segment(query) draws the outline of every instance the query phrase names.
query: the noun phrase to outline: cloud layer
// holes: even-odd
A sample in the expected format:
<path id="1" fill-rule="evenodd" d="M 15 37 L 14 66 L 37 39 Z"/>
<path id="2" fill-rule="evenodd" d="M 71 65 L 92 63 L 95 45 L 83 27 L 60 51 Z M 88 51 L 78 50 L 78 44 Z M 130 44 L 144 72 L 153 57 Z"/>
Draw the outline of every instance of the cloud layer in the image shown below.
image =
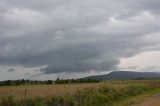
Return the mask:
<path id="1" fill-rule="evenodd" d="M 160 20 L 159 22 L 160 14 L 160 0 L 138 0 L 130 1 L 126 0 L 122 1 L 116 0 L 80 0 L 82 1 L 74 0 L 30 0 L 13 0 L 15 1 L 7 0 L 0 0 L 0 64 L 10 66 L 22 66 L 25 68 L 32 68 L 39 67 L 41 72 L 47 74 L 66 72 L 85 72 L 94 70 L 95 71 L 109 71 L 117 69 L 117 65 L 120 63 L 120 59 L 134 56 L 142 52 L 156 50 L 160 50 Z"/>

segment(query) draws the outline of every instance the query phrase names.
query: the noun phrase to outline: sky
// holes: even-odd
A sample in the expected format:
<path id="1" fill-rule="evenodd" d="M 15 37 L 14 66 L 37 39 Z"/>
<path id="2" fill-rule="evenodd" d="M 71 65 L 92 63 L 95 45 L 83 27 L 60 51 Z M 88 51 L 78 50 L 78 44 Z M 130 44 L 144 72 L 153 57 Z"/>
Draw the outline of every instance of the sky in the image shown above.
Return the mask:
<path id="1" fill-rule="evenodd" d="M 15 79 L 34 79 L 41 80 L 61 78 L 76 78 L 107 73 L 113 71 L 117 71 L 121 70 L 126 71 L 153 71 L 160 72 L 160 20 L 160 0 L 0 0 L 0 80 Z"/>

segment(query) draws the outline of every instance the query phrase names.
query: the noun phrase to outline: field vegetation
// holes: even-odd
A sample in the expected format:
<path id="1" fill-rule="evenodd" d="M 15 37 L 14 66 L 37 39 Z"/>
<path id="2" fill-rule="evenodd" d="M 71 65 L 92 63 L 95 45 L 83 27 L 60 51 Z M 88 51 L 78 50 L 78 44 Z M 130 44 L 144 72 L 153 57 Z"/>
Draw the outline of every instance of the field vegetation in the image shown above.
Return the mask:
<path id="1" fill-rule="evenodd" d="M 30 85 L 14 86 L 10 86 L 0 87 L 0 96 L 1 94 L 0 102 L 0 106 L 125 106 L 129 105 L 130 106 L 132 102 L 129 103 L 130 99 L 136 98 L 139 97 L 145 97 L 142 95 L 151 95 L 160 92 L 160 81 L 156 80 L 142 80 L 140 81 L 134 80 L 130 81 L 109 81 L 97 83 L 74 84 L 60 84 L 46 85 Z M 122 101 L 124 101 L 129 101 L 126 103 Z"/>

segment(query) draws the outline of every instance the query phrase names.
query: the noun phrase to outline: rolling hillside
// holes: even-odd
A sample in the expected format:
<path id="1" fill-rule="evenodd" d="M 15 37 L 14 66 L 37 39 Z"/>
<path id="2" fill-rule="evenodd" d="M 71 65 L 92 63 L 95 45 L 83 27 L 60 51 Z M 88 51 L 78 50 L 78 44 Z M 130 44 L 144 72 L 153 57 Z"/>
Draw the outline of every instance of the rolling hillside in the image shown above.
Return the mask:
<path id="1" fill-rule="evenodd" d="M 126 71 L 115 71 L 108 74 L 102 75 L 93 76 L 85 77 L 85 80 L 87 78 L 88 79 L 103 80 L 125 80 L 140 79 L 158 79 L 159 78 L 160 80 L 160 73 L 152 72 L 140 72 Z"/>

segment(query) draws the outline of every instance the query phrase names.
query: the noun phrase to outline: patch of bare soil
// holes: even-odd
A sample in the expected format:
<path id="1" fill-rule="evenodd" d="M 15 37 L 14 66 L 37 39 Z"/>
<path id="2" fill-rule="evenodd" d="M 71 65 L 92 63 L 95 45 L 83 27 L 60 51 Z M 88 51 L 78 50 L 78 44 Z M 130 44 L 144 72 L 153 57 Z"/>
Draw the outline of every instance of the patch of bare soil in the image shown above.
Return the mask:
<path id="1" fill-rule="evenodd" d="M 140 103 L 139 103 L 131 106 L 160 106 L 160 94 L 156 94 L 158 95 L 155 95 L 151 97 Z"/>

